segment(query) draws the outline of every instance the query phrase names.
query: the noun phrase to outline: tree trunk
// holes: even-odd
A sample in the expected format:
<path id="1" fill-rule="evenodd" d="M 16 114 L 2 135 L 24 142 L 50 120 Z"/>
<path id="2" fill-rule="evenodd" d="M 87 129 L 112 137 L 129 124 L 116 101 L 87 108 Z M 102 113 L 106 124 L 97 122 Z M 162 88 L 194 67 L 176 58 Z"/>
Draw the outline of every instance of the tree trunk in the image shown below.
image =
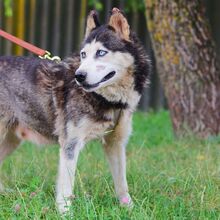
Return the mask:
<path id="1" fill-rule="evenodd" d="M 25 23 L 25 16 L 24 18 L 25 12 L 25 0 L 18 0 L 14 2 L 14 6 L 15 18 L 16 21 L 15 26 L 15 34 L 18 38 L 23 39 L 25 38 L 25 29 L 24 31 Z M 20 46 L 16 45 L 14 45 L 14 51 L 16 55 L 23 55 L 24 50 L 25 49 Z"/>
<path id="2" fill-rule="evenodd" d="M 201 1 L 197 0 L 190 1 L 186 0 L 145 0 L 146 5 L 147 23 L 156 57 L 157 65 L 161 81 L 163 85 L 168 102 L 174 130 L 177 135 L 194 134 L 201 137 L 206 137 L 210 135 L 217 135 L 220 130 L 220 75 L 215 47 L 207 20 L 205 18 L 205 12 Z"/>

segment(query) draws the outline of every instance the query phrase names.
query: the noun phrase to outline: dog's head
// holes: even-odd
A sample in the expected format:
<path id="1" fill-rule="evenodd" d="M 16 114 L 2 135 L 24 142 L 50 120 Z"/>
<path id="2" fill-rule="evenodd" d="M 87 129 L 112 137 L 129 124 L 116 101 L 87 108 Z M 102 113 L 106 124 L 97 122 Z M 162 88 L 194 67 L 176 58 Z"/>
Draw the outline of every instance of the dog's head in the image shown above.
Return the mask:
<path id="1" fill-rule="evenodd" d="M 148 75 L 143 73 L 148 71 L 146 56 L 140 46 L 134 44 L 138 44 L 135 37 L 131 34 L 129 25 L 126 19 L 119 9 L 114 8 L 109 19 L 108 24 L 99 26 L 97 15 L 95 11 L 90 12 L 87 21 L 85 37 L 80 53 L 81 62 L 79 67 L 75 73 L 75 79 L 78 85 L 87 91 L 96 91 L 104 87 L 117 83 L 125 77 L 129 70 L 133 72 L 142 71 L 141 75 Z M 145 84 L 146 78 L 136 76 L 134 80 L 143 80 L 138 84 Z"/>

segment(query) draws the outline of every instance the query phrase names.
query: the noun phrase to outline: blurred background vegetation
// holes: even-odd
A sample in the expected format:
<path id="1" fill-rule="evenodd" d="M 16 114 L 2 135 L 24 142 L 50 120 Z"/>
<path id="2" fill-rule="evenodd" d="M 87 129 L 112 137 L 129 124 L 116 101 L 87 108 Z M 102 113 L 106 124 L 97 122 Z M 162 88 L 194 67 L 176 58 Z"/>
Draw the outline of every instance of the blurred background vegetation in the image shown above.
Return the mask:
<path id="1" fill-rule="evenodd" d="M 99 13 L 100 21 L 106 22 L 112 7 L 117 7 L 123 10 L 126 14 L 130 23 L 132 30 L 136 32 L 144 45 L 152 61 L 153 67 L 153 73 L 151 79 L 151 87 L 145 89 L 140 105 L 140 109 L 145 111 L 152 107 L 155 111 L 162 107 L 166 107 L 166 103 L 162 87 L 159 81 L 155 65 L 154 55 L 152 50 L 149 36 L 146 25 L 145 10 L 144 0 L 141 0 L 83 0 L 80 1 L 72 0 L 0 0 L 0 28 L 39 47 L 43 48 L 49 51 L 54 55 L 58 55 L 63 58 L 64 57 L 79 49 L 83 37 L 85 25 L 85 20 L 88 13 L 91 9 L 96 9 Z M 214 0 L 210 1 L 204 0 L 206 7 L 206 14 L 210 22 L 212 31 L 217 45 L 217 51 L 220 55 L 220 31 L 219 27 L 220 19 L 220 0 Z M 33 55 L 26 51 L 22 48 L 12 44 L 4 39 L 0 38 L 0 55 Z"/>

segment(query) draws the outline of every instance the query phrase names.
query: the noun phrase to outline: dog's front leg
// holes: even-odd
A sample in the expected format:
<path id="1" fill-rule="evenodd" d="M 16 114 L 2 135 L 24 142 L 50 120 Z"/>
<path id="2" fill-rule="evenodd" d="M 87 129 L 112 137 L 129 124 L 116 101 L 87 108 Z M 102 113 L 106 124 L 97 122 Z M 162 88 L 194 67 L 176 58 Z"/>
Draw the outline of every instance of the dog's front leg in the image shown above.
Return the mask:
<path id="1" fill-rule="evenodd" d="M 105 138 L 104 150 L 109 163 L 114 182 L 115 190 L 118 197 L 121 205 L 131 207 L 132 205 L 132 201 L 130 196 L 128 192 L 128 188 L 126 176 L 126 146 L 129 136 L 131 132 L 131 113 L 127 111 L 123 111 L 125 112 L 122 112 L 117 125 L 114 130 L 114 132 L 109 135 Z"/>
<path id="2" fill-rule="evenodd" d="M 60 213 L 64 213 L 68 211 L 71 204 L 72 191 L 73 189 L 75 174 L 77 162 L 80 150 L 84 144 L 75 138 L 63 144 L 61 144 L 60 153 L 59 170 L 57 184 L 57 191 L 56 200 L 58 208 L 60 212 Z"/>

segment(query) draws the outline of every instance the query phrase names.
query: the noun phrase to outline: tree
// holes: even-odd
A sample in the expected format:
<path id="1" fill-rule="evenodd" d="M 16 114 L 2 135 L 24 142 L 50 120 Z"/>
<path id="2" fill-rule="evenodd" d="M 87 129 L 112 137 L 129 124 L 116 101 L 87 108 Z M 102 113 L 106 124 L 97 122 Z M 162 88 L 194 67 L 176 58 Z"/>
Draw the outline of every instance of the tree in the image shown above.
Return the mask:
<path id="1" fill-rule="evenodd" d="M 175 133 L 178 135 L 183 135 L 190 132 L 201 137 L 206 137 L 209 135 L 217 135 L 220 130 L 220 74 L 215 47 L 210 30 L 209 25 L 206 19 L 204 7 L 200 0 L 186 1 L 188 0 L 145 0 L 147 20 L 147 23 L 150 34 L 156 58 L 157 66 L 162 84 L 163 84 L 169 107 Z"/>

